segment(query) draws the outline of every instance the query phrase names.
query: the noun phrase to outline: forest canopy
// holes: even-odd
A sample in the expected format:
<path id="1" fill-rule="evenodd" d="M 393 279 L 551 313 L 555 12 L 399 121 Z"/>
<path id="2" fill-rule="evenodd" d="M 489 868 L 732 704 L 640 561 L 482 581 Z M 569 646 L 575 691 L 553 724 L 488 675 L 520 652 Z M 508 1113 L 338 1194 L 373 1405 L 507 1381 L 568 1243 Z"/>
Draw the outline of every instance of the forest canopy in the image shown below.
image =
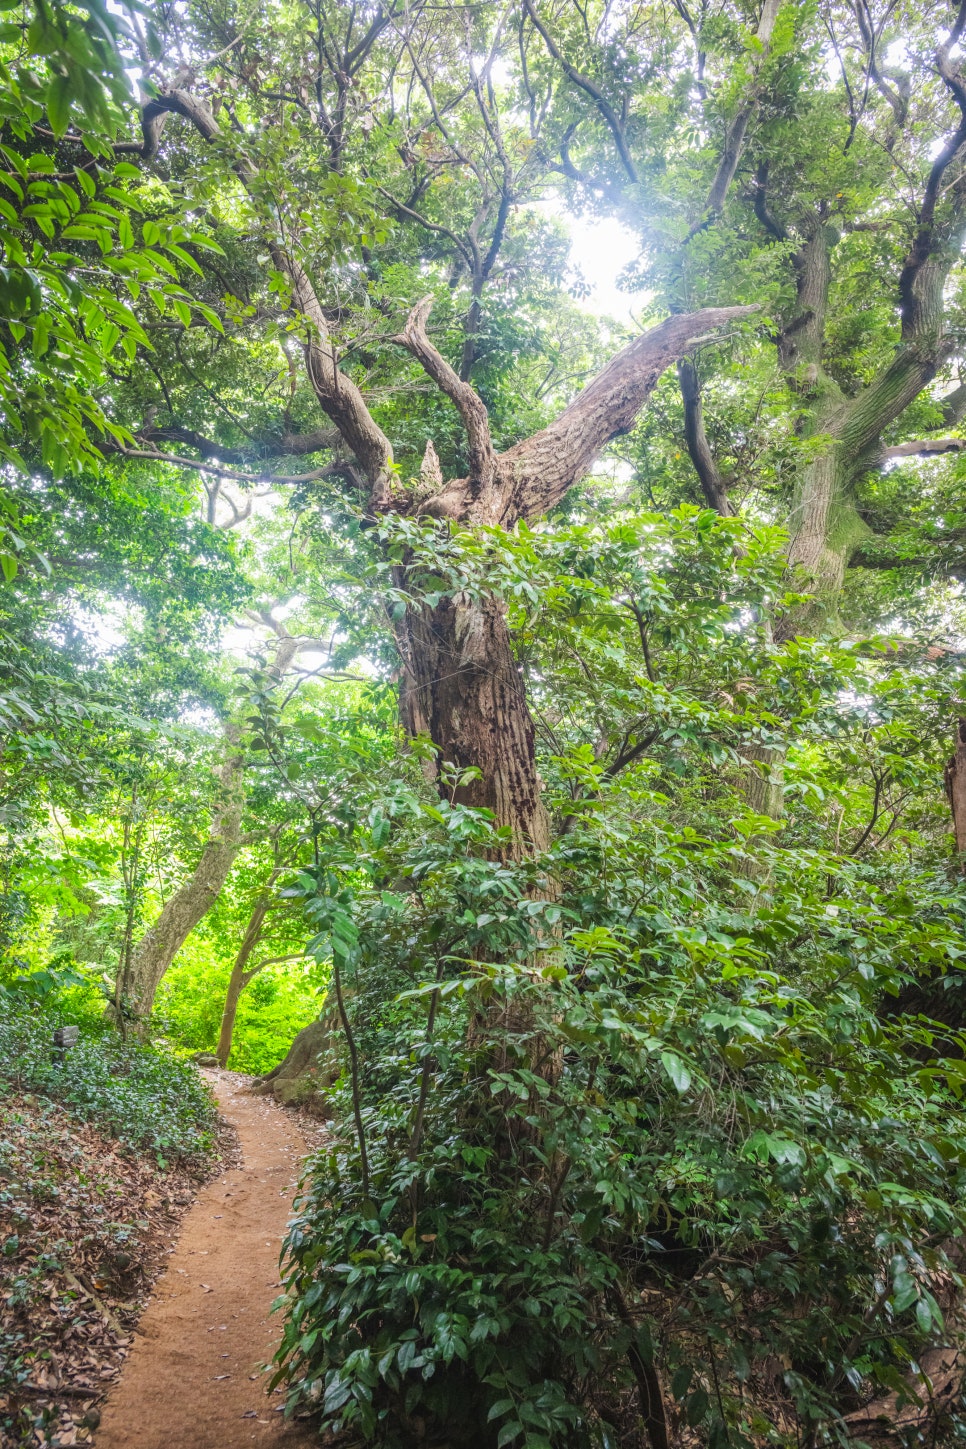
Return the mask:
<path id="1" fill-rule="evenodd" d="M 966 1184 L 966 615 L 965 0 L 653 0 L 280 0 L 252 6 L 229 0 L 0 0 L 0 996 L 14 1053 L 37 1015 L 79 1018 L 121 1048 L 148 1039 L 254 1074 L 269 1073 L 308 1026 L 312 1061 L 291 1095 L 329 1116 L 287 1243 L 280 1381 L 334 1443 L 462 1449 L 956 1443 L 964 1437 Z M 615 230 L 634 242 L 617 317 L 592 305 Z M 574 228 L 600 242 L 593 264 L 577 265 Z"/>

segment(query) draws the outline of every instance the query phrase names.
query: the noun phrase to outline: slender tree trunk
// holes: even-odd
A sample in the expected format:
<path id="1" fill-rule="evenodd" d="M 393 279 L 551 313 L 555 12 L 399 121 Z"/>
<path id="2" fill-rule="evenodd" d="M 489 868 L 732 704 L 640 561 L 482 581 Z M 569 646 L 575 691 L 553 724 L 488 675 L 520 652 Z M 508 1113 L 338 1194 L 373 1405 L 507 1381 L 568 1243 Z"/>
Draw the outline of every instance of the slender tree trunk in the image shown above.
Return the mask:
<path id="1" fill-rule="evenodd" d="M 246 970 L 248 962 L 260 938 L 270 899 L 267 892 L 258 899 L 253 910 L 233 965 L 228 985 L 216 1053 L 221 1067 L 226 1067 L 231 1050 L 234 1025 L 241 993 L 257 972 Z"/>
<path id="2" fill-rule="evenodd" d="M 784 767 L 785 751 L 783 747 L 763 746 L 753 746 L 744 751 L 749 762 L 745 791 L 749 807 L 757 813 L 773 820 L 780 820 L 784 812 Z"/>
<path id="3" fill-rule="evenodd" d="M 951 809 L 956 850 L 961 870 L 966 870 L 966 719 L 959 718 L 957 725 L 954 753 L 946 765 L 945 774 L 945 786 Z"/>
<path id="4" fill-rule="evenodd" d="M 456 787 L 452 794 L 455 802 L 492 811 L 497 825 L 510 828 L 511 836 L 505 852 L 508 858 L 523 859 L 546 848 L 549 843 L 549 818 L 542 802 L 536 766 L 534 731 L 520 668 L 514 657 L 504 606 L 492 596 L 476 603 L 445 599 L 435 607 L 410 608 L 397 633 L 405 667 L 401 706 L 403 724 L 410 734 L 427 736 L 438 749 L 438 765 L 449 763 L 461 771 L 474 766 L 481 776 Z"/>
<path id="5" fill-rule="evenodd" d="M 209 836 L 197 866 L 191 876 L 167 902 L 158 918 L 136 945 L 118 974 L 114 1004 L 115 1018 L 131 1023 L 137 1031 L 143 1030 L 152 1010 L 157 989 L 165 973 L 185 940 L 217 899 L 241 845 L 241 822 L 244 799 L 243 782 L 243 757 L 234 739 L 229 739 L 229 756 L 217 769 L 220 797 Z"/>

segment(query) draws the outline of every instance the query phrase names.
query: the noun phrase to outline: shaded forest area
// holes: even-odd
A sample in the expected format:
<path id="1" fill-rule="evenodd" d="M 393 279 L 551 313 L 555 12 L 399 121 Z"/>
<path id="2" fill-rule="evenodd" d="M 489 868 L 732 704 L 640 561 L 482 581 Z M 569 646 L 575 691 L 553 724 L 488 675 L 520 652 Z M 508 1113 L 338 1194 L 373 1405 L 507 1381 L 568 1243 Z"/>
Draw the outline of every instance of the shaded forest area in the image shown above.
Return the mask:
<path id="1" fill-rule="evenodd" d="M 78 1186 L 69 1151 L 117 1153 L 116 1181 L 185 1202 L 215 1160 L 214 1110 L 191 1056 L 257 1076 L 294 1062 L 262 1088 L 328 1117 L 326 1147 L 312 1154 L 283 1257 L 284 1329 L 276 1379 L 326 1443 L 401 1449 L 660 1449 L 959 1444 L 966 1435 L 966 975 L 966 508 L 966 292 L 966 2 L 891 0 L 373 0 L 0 1 L 0 1067 L 3 1318 L 0 1421 L 12 1444 L 81 1443 L 97 1426 L 43 1407 L 54 1297 L 137 1267 L 109 1221 L 55 1249 L 35 1236 L 43 1203 Z M 586 302 L 599 279 L 572 259 L 573 222 L 635 238 L 623 319 Z M 68 1061 L 50 1057 L 50 1034 L 80 1027 Z"/>

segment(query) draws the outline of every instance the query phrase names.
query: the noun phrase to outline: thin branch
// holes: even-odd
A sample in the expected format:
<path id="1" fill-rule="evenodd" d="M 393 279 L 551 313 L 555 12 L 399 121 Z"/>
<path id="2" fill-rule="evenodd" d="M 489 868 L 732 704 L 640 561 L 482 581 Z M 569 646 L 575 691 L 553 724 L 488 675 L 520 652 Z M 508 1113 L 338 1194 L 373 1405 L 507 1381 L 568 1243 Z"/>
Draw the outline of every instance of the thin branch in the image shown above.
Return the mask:
<path id="1" fill-rule="evenodd" d="M 532 0 L 524 0 L 524 8 L 531 21 L 541 36 L 552 58 L 559 64 L 570 81 L 591 98 L 611 133 L 628 179 L 634 184 L 639 183 L 639 176 L 628 147 L 623 124 L 597 83 L 579 71 L 562 54 L 549 32 L 539 19 Z"/>
<path id="2" fill-rule="evenodd" d="M 376 188 L 400 215 L 414 221 L 427 230 L 444 236 L 453 243 L 463 257 L 471 271 L 475 266 L 473 254 L 467 244 L 455 233 L 445 226 L 431 222 L 413 209 L 395 198 L 386 188 L 377 183 Z"/>
<path id="3" fill-rule="evenodd" d="M 411 311 L 405 329 L 394 341 L 408 349 L 440 389 L 453 403 L 460 415 L 467 435 L 470 470 L 469 476 L 471 496 L 475 497 L 492 486 L 496 460 L 491 438 L 488 414 L 484 404 L 470 384 L 462 380 L 429 340 L 425 328 L 434 300 L 431 295 L 422 299 Z"/>
<path id="4" fill-rule="evenodd" d="M 342 440 L 336 429 L 328 428 L 305 434 L 284 434 L 277 440 L 258 442 L 247 448 L 226 446 L 191 429 L 174 426 L 158 428 L 142 426 L 137 435 L 140 440 L 147 442 L 157 439 L 164 443 L 180 443 L 196 449 L 204 459 L 216 460 L 222 464 L 244 464 L 254 456 L 269 457 L 300 456 L 334 449 Z"/>
<path id="5" fill-rule="evenodd" d="M 211 461 L 188 458 L 183 455 L 153 450 L 118 447 L 111 450 L 124 457 L 165 462 L 242 482 L 290 484 L 314 481 L 342 470 L 339 465 L 330 464 L 303 474 L 246 473 L 224 467 Z"/>
<path id="6" fill-rule="evenodd" d="M 853 856 L 857 855 L 873 831 L 881 812 L 881 800 L 882 792 L 889 775 L 888 770 L 884 775 L 874 774 L 874 791 L 871 817 L 867 826 L 849 852 Z"/>
<path id="7" fill-rule="evenodd" d="M 777 222 L 768 209 L 768 161 L 762 161 L 755 175 L 755 215 L 767 232 L 778 242 L 788 242 L 788 232 Z"/>

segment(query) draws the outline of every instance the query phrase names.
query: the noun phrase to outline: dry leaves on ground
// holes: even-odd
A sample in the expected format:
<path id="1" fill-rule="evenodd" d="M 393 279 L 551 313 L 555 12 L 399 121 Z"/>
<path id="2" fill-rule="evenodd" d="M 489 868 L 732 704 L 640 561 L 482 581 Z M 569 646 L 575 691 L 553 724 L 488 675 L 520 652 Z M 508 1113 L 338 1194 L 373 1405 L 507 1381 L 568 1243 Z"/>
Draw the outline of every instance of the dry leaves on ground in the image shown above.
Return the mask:
<path id="1" fill-rule="evenodd" d="M 57 1105 L 35 1096 L 14 1094 L 0 1099 L 0 1444 L 10 1446 L 66 1446 L 88 1442 L 99 1418 L 97 1405 L 120 1370 L 150 1286 L 162 1268 L 180 1218 L 195 1197 L 201 1178 L 176 1167 L 162 1172 L 151 1157 L 122 1152 L 112 1140 Z M 234 1148 L 230 1140 L 224 1142 L 218 1166 Z"/>

